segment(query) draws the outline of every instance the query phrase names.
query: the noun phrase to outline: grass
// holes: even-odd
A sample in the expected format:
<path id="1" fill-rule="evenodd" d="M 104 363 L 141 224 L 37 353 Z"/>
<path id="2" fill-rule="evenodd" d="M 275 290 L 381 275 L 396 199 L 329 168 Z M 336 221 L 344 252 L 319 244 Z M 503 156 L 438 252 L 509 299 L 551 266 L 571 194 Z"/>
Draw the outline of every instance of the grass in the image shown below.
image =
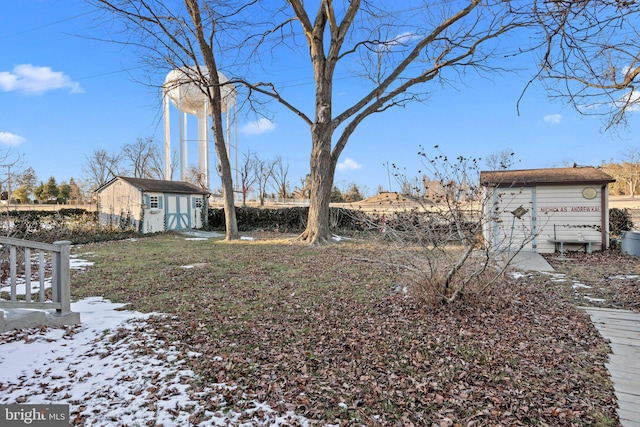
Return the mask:
<path id="1" fill-rule="evenodd" d="M 192 386 L 201 390 L 217 382 L 238 386 L 225 394 L 226 404 L 210 410 L 238 409 L 254 398 L 282 411 L 293 410 L 318 423 L 349 425 L 445 424 L 504 425 L 544 424 L 549 425 L 607 425 L 603 420 L 616 420 L 613 392 L 604 365 L 607 348 L 585 314 L 561 296 L 563 285 L 541 280 L 505 280 L 495 295 L 449 305 L 423 305 L 397 289 L 402 279 L 385 264 L 393 248 L 356 240 L 314 249 L 281 239 L 235 242 L 185 240 L 184 236 L 169 234 L 135 240 L 85 245 L 73 248 L 76 253 L 97 263 L 86 271 L 73 273 L 71 290 L 74 298 L 101 295 L 115 302 L 129 303 L 128 309 L 167 314 L 150 319 L 149 331 L 185 351 L 201 352 L 203 357 L 187 359 L 201 380 Z M 357 260 L 381 260 L 377 263 Z"/>

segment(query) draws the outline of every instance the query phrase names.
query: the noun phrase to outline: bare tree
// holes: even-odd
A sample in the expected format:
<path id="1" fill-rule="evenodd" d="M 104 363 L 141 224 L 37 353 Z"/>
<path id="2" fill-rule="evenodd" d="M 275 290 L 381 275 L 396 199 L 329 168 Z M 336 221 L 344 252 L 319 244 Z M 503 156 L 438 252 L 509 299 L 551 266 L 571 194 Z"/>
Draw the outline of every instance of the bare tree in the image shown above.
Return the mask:
<path id="1" fill-rule="evenodd" d="M 623 161 L 619 163 L 611 163 L 603 165 L 603 170 L 616 179 L 616 182 L 612 184 L 612 187 L 620 193 L 618 194 L 628 194 L 632 199 L 640 188 L 640 149 L 633 147 L 628 147 L 623 156 Z"/>
<path id="2" fill-rule="evenodd" d="M 258 193 L 260 204 L 260 206 L 264 206 L 265 199 L 267 195 L 267 191 L 268 185 L 271 180 L 273 176 L 274 166 L 275 162 L 273 160 L 269 161 L 261 160 L 257 159 L 255 168 L 256 174 L 256 182 L 258 186 Z"/>
<path id="3" fill-rule="evenodd" d="M 209 191 L 209 186 L 206 180 L 205 174 L 195 165 L 190 165 L 187 171 L 187 175 L 185 178 L 186 181 L 203 189 Z"/>
<path id="4" fill-rule="evenodd" d="M 73 179 L 75 178 L 70 178 L 69 186 L 70 188 L 69 195 L 69 199 L 75 202 L 76 206 L 80 201 L 81 197 L 81 189 L 77 182 Z"/>
<path id="5" fill-rule="evenodd" d="M 300 178 L 300 185 L 294 188 L 293 195 L 295 198 L 302 199 L 309 199 L 310 195 L 310 174 L 306 174 L 304 178 Z"/>
<path id="6" fill-rule="evenodd" d="M 14 183 L 15 177 L 20 175 L 22 166 L 22 155 L 9 149 L 5 151 L 0 151 L 0 166 L 3 170 L 2 174 L 2 178 L 0 178 L 0 189 L 3 189 L 3 198 L 6 191 L 6 200 L 10 201 L 12 196 L 13 191 L 16 186 Z"/>
<path id="7" fill-rule="evenodd" d="M 255 153 L 247 149 L 246 153 L 243 154 L 243 161 L 240 167 L 239 174 L 240 174 L 242 197 L 242 205 L 246 207 L 246 201 L 247 195 L 253 185 L 254 185 L 258 178 L 257 173 L 257 167 L 258 159 Z"/>
<path id="8" fill-rule="evenodd" d="M 622 174 L 621 179 L 627 184 L 630 197 L 633 198 L 640 185 L 640 149 L 636 147 L 628 147 L 623 157 L 622 170 L 621 169 Z"/>
<path id="9" fill-rule="evenodd" d="M 226 240 L 239 239 L 234 202 L 232 171 L 226 147 L 222 116 L 223 112 L 222 86 L 232 82 L 221 82 L 218 67 L 217 57 L 220 53 L 220 39 L 226 24 L 225 19 L 236 16 L 247 5 L 243 4 L 201 2 L 197 0 L 183 0 L 181 5 L 160 0 L 90 0 L 90 2 L 113 17 L 118 18 L 123 25 L 121 43 L 140 48 L 146 53 L 145 60 L 149 62 L 154 70 L 168 70 L 178 69 L 182 71 L 183 83 L 190 83 L 203 94 L 208 104 L 208 110 L 212 118 L 212 128 L 216 153 L 218 158 L 218 171 L 222 180 L 226 233 Z"/>
<path id="10" fill-rule="evenodd" d="M 85 162 L 82 166 L 82 170 L 86 177 L 87 182 L 91 187 L 93 191 L 99 188 L 121 173 L 122 171 L 122 159 L 120 154 L 109 154 L 106 150 L 96 147 L 90 155 L 85 156 Z"/>
<path id="11" fill-rule="evenodd" d="M 147 138 L 138 138 L 135 142 L 124 145 L 121 156 L 123 160 L 129 165 L 131 177 L 137 178 L 163 179 L 164 175 L 163 168 L 163 161 L 161 153 L 153 138 L 149 137 Z"/>
<path id="12" fill-rule="evenodd" d="M 544 36 L 540 74 L 550 86 L 553 94 L 566 100 L 579 112 L 589 115 L 597 114 L 604 117 L 608 127 L 626 123 L 626 116 L 640 107 L 640 95 L 635 87 L 640 79 L 640 27 L 638 23 L 640 5 L 637 1 L 600 0 L 596 1 L 536 1 L 536 15 Z"/>
<path id="13" fill-rule="evenodd" d="M 515 153 L 511 149 L 506 149 L 491 153 L 485 160 L 485 165 L 491 170 L 507 170 L 511 168 L 514 164 L 514 159 L 513 157 Z"/>
<path id="14" fill-rule="evenodd" d="M 289 49 L 306 44 L 301 50 L 307 56 L 313 69 L 315 85 L 315 100 L 313 112 L 308 113 L 295 106 L 272 84 L 252 84 L 249 89 L 271 97 L 284 104 L 309 126 L 311 138 L 311 152 L 310 163 L 311 195 L 307 226 L 299 239 L 311 243 L 323 243 L 332 241 L 329 205 L 336 167 L 340 156 L 353 133 L 366 118 L 391 108 L 426 99 L 430 90 L 424 84 L 432 82 L 434 87 L 448 81 L 451 76 L 463 76 L 466 70 L 485 71 L 498 71 L 500 66 L 490 61 L 497 57 L 495 51 L 496 39 L 501 39 L 516 29 L 532 24 L 532 7 L 528 4 L 515 5 L 511 2 L 474 0 L 467 2 L 426 2 L 421 6 L 406 7 L 404 3 L 387 2 L 383 4 L 356 0 L 348 2 L 320 1 L 319 7 L 297 0 L 289 0 L 290 9 L 282 9 L 285 24 L 268 33 L 281 37 L 283 32 L 290 31 L 278 41 Z M 338 70 L 352 70 L 356 64 L 361 64 L 362 74 L 372 83 L 364 95 L 351 101 L 342 111 L 333 112 L 333 84 Z M 273 44 L 269 51 L 273 53 Z"/>
<path id="15" fill-rule="evenodd" d="M 35 188 L 38 182 L 37 175 L 35 171 L 32 167 L 29 167 L 23 171 L 18 173 L 14 173 L 14 177 L 13 180 L 15 184 L 16 190 L 14 190 L 14 193 L 19 190 L 19 196 L 15 197 L 23 203 L 26 203 L 28 200 L 30 195 L 32 195 Z"/>
<path id="16" fill-rule="evenodd" d="M 289 185 L 288 178 L 289 168 L 289 164 L 284 161 L 281 156 L 278 156 L 274 159 L 273 164 L 272 180 L 275 188 L 275 193 L 279 198 L 284 199 L 289 198 Z"/>

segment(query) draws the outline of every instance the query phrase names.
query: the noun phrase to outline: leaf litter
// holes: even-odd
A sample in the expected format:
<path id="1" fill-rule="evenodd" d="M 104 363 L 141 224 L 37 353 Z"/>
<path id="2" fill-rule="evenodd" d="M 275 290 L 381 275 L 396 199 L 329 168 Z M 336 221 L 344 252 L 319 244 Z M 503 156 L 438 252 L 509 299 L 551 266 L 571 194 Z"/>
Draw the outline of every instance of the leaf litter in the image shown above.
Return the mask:
<path id="1" fill-rule="evenodd" d="M 0 381 L 4 403 L 27 401 L 71 402 L 75 425 L 336 425 L 471 426 L 492 425 L 617 425 L 615 396 L 604 365 L 609 349 L 584 313 L 565 295 L 564 284 L 539 275 L 506 276 L 497 291 L 449 306 L 418 306 L 407 293 L 398 291 L 399 278 L 384 265 L 361 264 L 353 259 L 383 257 L 388 249 L 350 242 L 317 249 L 296 245 L 255 242 L 235 244 L 189 241 L 187 245 L 199 245 L 187 256 L 175 241 L 169 242 L 181 255 L 158 257 L 154 279 L 133 272 L 120 276 L 109 273 L 108 264 L 99 263 L 73 278 L 76 296 L 100 295 L 149 314 L 105 329 L 91 329 L 84 316 L 81 327 L 33 331 L 16 340 L 4 333 L 0 355 L 8 345 L 17 345 L 15 352 L 24 355 L 28 347 L 50 338 L 47 345 L 60 351 L 62 337 L 71 333 L 76 341 L 86 334 L 84 352 L 47 356 L 53 362 L 25 367 L 14 379 Z M 126 254 L 147 253 L 165 238 L 119 242 L 118 258 L 126 264 Z M 113 243 L 90 247 L 98 259 L 113 251 Z M 91 369 L 104 359 L 112 369 Z M 202 264 L 200 268 L 184 269 L 179 266 Z M 40 383 L 49 384 L 39 392 Z"/>

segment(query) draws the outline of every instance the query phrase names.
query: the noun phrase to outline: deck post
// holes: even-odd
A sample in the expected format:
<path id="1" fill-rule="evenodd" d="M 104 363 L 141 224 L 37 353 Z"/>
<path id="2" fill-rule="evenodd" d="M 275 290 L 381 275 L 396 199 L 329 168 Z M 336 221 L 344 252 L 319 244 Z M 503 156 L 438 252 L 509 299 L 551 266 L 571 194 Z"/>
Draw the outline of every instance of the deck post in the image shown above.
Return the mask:
<path id="1" fill-rule="evenodd" d="M 52 289 L 54 295 L 58 299 L 54 299 L 54 302 L 58 302 L 62 305 L 59 309 L 55 309 L 58 315 L 65 315 L 71 311 L 70 304 L 70 270 L 69 266 L 70 252 L 70 241 L 59 241 L 52 243 L 60 248 L 58 252 L 53 252 L 53 266 L 54 276 L 52 286 L 56 289 Z"/>

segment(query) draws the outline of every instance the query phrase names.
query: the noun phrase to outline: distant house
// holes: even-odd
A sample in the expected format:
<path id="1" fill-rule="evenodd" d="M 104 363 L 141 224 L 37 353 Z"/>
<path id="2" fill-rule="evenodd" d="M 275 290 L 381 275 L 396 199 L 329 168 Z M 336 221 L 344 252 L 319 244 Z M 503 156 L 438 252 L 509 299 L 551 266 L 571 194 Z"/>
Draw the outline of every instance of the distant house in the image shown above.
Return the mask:
<path id="1" fill-rule="evenodd" d="M 101 224 L 119 226 L 131 226 L 144 233 L 196 228 L 201 228 L 206 224 L 207 212 L 207 191 L 187 182 L 134 178 L 118 176 L 96 190 L 98 203 L 98 216 Z"/>
<path id="2" fill-rule="evenodd" d="M 488 202 L 485 208 L 485 214 L 488 220 L 484 228 L 485 243 L 491 248 L 496 250 L 509 248 L 542 253 L 552 253 L 558 250 L 603 250 L 608 248 L 609 240 L 608 184 L 615 181 L 612 177 L 594 167 L 574 167 L 522 170 L 488 171 L 480 173 L 480 183 L 487 190 Z"/>

